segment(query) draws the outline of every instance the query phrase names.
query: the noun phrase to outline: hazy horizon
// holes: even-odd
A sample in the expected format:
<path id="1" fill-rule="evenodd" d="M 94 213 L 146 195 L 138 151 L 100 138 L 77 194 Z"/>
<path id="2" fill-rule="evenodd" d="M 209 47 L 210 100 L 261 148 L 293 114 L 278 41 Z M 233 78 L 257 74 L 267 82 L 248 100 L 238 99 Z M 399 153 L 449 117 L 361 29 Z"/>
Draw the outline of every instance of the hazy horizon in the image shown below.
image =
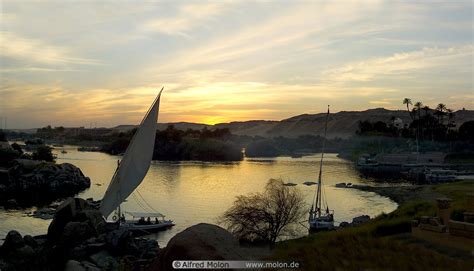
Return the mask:
<path id="1" fill-rule="evenodd" d="M 27 130 L 34 129 L 43 128 L 49 125 L 53 128 L 58 127 L 72 128 L 73 127 L 84 127 L 85 129 L 96 128 L 113 128 L 119 126 L 138 126 L 140 120 L 136 123 L 118 123 L 111 126 L 107 126 L 101 125 L 97 122 L 84 123 L 83 125 L 74 126 L 58 125 L 47 124 L 43 126 L 39 127 L 25 127 L 23 128 L 7 127 L 7 130 Z M 293 115 L 279 119 L 258 119 L 236 120 L 230 120 L 226 122 L 221 122 L 210 124 L 203 123 L 197 122 L 185 121 L 187 120 L 179 121 L 172 121 L 168 122 L 158 121 L 158 124 L 179 123 L 202 124 L 211 126 L 221 124 L 236 122 L 261 121 L 280 121 L 301 115 L 309 114 L 313 115 L 320 114 L 324 114 L 327 112 L 317 112 L 313 113 L 304 113 Z M 406 108 L 396 109 L 389 109 L 381 107 L 376 107 L 374 108 L 370 108 L 359 110 L 343 110 L 335 112 L 329 112 L 332 114 L 336 114 L 342 112 L 359 112 L 371 110 L 381 109 L 406 112 Z M 463 108 L 453 111 L 455 112 L 463 110 L 474 111 L 474 109 Z M 4 126 L 2 117 L 0 117 L 0 128 L 1 130 Z M 431 109 L 434 110 L 434 107 Z M 408 112 L 407 115 L 408 118 Z"/>
<path id="2" fill-rule="evenodd" d="M 369 1 L 359 2 L 337 1 L 329 3 L 309 2 L 288 3 L 250 2 L 125 2 L 34 2 L 2 1 L 0 5 L 0 118 L 7 117 L 7 129 L 36 128 L 48 125 L 69 127 L 86 126 L 111 127 L 122 124 L 138 124 L 161 87 L 165 87 L 161 103 L 159 122 L 190 122 L 210 124 L 234 121 L 260 120 L 279 120 L 301 114 L 325 112 L 328 103 L 332 112 L 385 108 L 405 110 L 402 100 L 407 97 L 433 107 L 442 102 L 453 110 L 474 109 L 473 73 L 473 1 L 418 3 L 383 1 Z"/>

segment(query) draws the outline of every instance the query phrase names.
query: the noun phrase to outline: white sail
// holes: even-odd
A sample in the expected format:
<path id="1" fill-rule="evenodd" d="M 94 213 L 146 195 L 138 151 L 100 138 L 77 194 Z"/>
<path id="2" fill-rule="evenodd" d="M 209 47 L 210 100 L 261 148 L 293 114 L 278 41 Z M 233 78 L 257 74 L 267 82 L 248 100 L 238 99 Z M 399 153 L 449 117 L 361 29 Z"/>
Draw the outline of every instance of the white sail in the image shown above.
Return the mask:
<path id="1" fill-rule="evenodd" d="M 132 139 L 113 177 L 101 202 L 100 211 L 104 217 L 108 217 L 140 184 L 146 175 L 151 163 L 154 147 L 159 109 L 160 98 L 163 88 L 161 90 L 148 112 L 145 116 Z"/>

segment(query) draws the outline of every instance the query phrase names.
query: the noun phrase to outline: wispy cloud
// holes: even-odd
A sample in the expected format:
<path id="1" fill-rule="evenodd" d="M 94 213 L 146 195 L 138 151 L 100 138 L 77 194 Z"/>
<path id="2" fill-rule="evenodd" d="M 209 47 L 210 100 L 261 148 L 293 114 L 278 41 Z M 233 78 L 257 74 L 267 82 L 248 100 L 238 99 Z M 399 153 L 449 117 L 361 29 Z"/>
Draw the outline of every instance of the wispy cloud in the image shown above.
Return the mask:
<path id="1" fill-rule="evenodd" d="M 70 64 L 93 65 L 100 64 L 96 60 L 78 57 L 74 55 L 66 48 L 60 46 L 52 45 L 38 39 L 27 38 L 11 32 L 5 31 L 0 32 L 0 55 L 6 57 L 40 63 L 47 64 Z"/>
<path id="2" fill-rule="evenodd" d="M 186 4 L 180 7 L 176 15 L 167 17 L 153 19 L 146 22 L 142 25 L 141 30 L 148 32 L 158 32 L 170 35 L 179 35 L 188 37 L 190 31 L 206 22 L 213 20 L 215 16 L 221 14 L 222 12 L 230 3 L 222 2 L 212 2 L 210 3 L 196 3 Z"/>
<path id="3" fill-rule="evenodd" d="M 108 126 L 124 123 L 137 123 L 158 89 L 165 85 L 160 121 L 184 121 L 209 122 L 254 119 L 280 119 L 306 112 L 319 112 L 330 102 L 332 110 L 356 110 L 371 107 L 401 107 L 400 98 L 409 97 L 426 102 L 446 101 L 452 108 L 473 107 L 468 101 L 473 91 L 472 38 L 472 2 L 441 3 L 372 1 L 280 2 L 253 1 L 225 2 L 143 2 L 140 6 L 127 1 L 105 6 L 95 2 L 56 3 L 5 1 L 1 9 L 0 44 L 0 115 L 6 115 L 19 126 L 38 126 L 43 124 L 84 125 L 90 122 L 98 122 Z"/>
<path id="4" fill-rule="evenodd" d="M 327 70 L 322 73 L 325 78 L 329 80 L 340 81 L 370 81 L 379 76 L 399 75 L 402 74 L 408 75 L 417 70 L 428 69 L 443 66 L 449 66 L 454 67 L 459 64 L 458 60 L 472 59 L 474 46 L 472 45 L 465 45 L 465 46 L 445 48 L 423 48 L 422 50 L 403 53 L 399 53 L 386 57 L 378 58 L 350 64 L 344 65 L 343 67 Z"/>

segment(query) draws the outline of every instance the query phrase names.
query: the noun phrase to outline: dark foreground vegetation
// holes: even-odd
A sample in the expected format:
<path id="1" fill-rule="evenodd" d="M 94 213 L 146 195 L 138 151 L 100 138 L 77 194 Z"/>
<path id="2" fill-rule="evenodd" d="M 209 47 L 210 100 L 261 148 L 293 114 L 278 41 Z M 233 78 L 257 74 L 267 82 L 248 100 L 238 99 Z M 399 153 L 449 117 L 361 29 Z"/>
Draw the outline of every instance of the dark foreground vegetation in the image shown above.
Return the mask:
<path id="1" fill-rule="evenodd" d="M 242 242 L 255 243 L 275 243 L 279 237 L 284 237 L 288 238 L 296 235 L 295 225 L 297 226 L 306 214 L 305 202 L 302 193 L 298 190 L 285 186 L 281 179 L 270 179 L 267 184 L 264 192 L 250 195 L 237 197 L 232 207 L 221 216 L 221 221 L 236 238 Z"/>
<path id="2" fill-rule="evenodd" d="M 415 238 L 410 234 L 411 228 L 411 221 L 425 215 L 435 215 L 436 211 L 434 198 L 441 196 L 446 196 L 452 199 L 452 219 L 456 219 L 459 214 L 469 209 L 467 195 L 474 192 L 474 181 L 469 181 L 431 186 L 424 186 L 417 190 L 410 191 L 412 197 L 401 203 L 397 210 L 389 214 L 383 214 L 372 220 L 358 227 L 341 229 L 337 231 L 319 233 L 302 238 L 278 243 L 271 258 L 275 260 L 298 261 L 303 263 L 304 270 L 472 270 L 474 262 L 470 251 L 460 250 Z M 466 239 L 466 246 L 468 246 L 468 239 Z"/>

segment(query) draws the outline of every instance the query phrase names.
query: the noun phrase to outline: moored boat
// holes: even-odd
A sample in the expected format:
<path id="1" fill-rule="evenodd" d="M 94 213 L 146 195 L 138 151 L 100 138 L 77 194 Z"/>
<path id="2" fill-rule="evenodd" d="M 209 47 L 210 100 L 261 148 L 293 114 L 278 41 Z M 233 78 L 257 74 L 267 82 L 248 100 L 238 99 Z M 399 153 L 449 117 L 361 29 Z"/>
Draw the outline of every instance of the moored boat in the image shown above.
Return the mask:
<path id="1" fill-rule="evenodd" d="M 164 215 L 157 211 L 149 204 L 145 200 L 138 191 L 136 191 L 145 204 L 137 204 L 144 208 L 147 212 L 136 212 L 128 211 L 122 212 L 121 205 L 136 190 L 143 180 L 147 173 L 151 163 L 154 147 L 159 109 L 160 99 L 163 88 L 158 95 L 136 131 L 115 171 L 111 181 L 101 202 L 100 209 L 103 216 L 107 219 L 113 212 L 112 221 L 108 223 L 133 231 L 139 234 L 145 234 L 157 230 L 166 229 L 174 226 L 173 221 L 164 219 Z M 127 214 L 129 218 L 124 215 Z"/>
<path id="2" fill-rule="evenodd" d="M 327 111 L 323 142 L 322 147 L 319 172 L 317 189 L 315 195 L 309 214 L 308 224 L 310 232 L 325 231 L 334 229 L 334 211 L 329 209 L 327 202 L 323 197 L 324 193 L 323 192 L 322 179 L 323 161 L 324 157 L 325 145 L 327 130 L 327 126 L 329 115 L 329 105 Z M 323 204 L 325 205 L 323 208 Z"/>

